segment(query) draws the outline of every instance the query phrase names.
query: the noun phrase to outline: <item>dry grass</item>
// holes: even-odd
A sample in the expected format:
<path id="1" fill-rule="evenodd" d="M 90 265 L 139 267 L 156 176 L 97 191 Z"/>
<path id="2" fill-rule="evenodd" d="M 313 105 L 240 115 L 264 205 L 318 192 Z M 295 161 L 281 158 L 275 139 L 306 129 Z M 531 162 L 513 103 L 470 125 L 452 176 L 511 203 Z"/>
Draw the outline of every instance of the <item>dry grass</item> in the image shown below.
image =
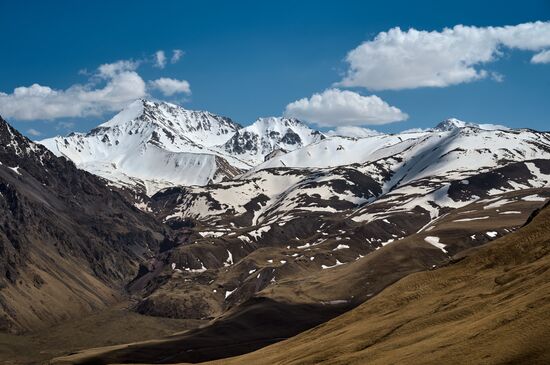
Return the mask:
<path id="1" fill-rule="evenodd" d="M 141 341 L 170 335 L 180 331 L 198 326 L 202 322 L 198 321 L 163 318 L 144 316 L 127 310 L 126 304 L 122 303 L 110 309 L 87 315 L 79 319 L 64 322 L 46 329 L 23 335 L 0 333 L 0 364 L 46 364 L 50 358 L 87 348 L 105 346 L 136 341 Z"/>
<path id="2" fill-rule="evenodd" d="M 217 361 L 212 364 L 435 364 L 467 363 L 484 364 L 523 363 L 527 364 L 550 363 L 550 242 L 550 209 L 545 209 L 531 224 L 518 231 L 471 252 L 462 261 L 437 270 L 412 274 L 392 285 L 375 297 L 352 311 L 290 339 L 242 356 Z"/>
<path id="3" fill-rule="evenodd" d="M 482 247 L 459 253 L 462 261 L 434 270 L 409 274 L 427 266 L 425 261 L 433 251 L 442 252 L 424 242 L 422 233 L 403 240 L 397 245 L 389 245 L 356 262 L 318 274 L 315 280 L 289 283 L 287 296 L 291 297 L 300 289 L 305 289 L 309 285 L 320 292 L 324 289 L 342 296 L 358 285 L 366 285 L 369 291 L 379 294 L 350 312 L 290 339 L 241 356 L 215 361 L 216 364 L 339 364 L 438 363 L 537 363 L 548 359 L 550 292 L 549 259 L 550 241 L 550 209 L 546 209 L 528 226 Z M 219 322 L 232 330 L 221 337 L 215 328 L 207 327 L 197 334 L 159 340 L 154 343 L 136 343 L 120 347 L 89 350 L 56 360 L 62 363 L 85 363 L 92 360 L 110 363 L 134 361 L 151 362 L 161 354 L 165 356 L 177 354 L 171 361 L 196 361 L 200 359 L 231 356 L 231 345 L 239 344 L 251 336 L 266 335 L 272 328 L 256 321 L 243 327 L 241 316 L 232 321 Z M 186 349 L 193 349 L 193 353 L 207 352 L 193 360 L 187 354 Z M 438 236 L 445 232 L 443 226 L 433 230 Z M 295 315 L 290 305 L 287 309 L 288 316 Z M 372 275 L 383 275 L 378 280 Z"/>

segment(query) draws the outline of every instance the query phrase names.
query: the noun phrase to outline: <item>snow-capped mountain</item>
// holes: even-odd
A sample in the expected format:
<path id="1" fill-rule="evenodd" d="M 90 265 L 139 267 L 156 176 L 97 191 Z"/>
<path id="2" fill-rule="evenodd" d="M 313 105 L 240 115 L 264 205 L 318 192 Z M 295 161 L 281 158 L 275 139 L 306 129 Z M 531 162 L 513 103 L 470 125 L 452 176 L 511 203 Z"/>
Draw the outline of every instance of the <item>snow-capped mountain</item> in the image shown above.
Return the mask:
<path id="1" fill-rule="evenodd" d="M 125 287 L 137 301 L 132 309 L 142 314 L 188 319 L 216 318 L 207 327 L 242 328 L 241 318 L 258 318 L 271 303 L 287 303 L 291 307 L 300 302 L 318 309 L 350 308 L 374 296 L 402 276 L 447 264 L 463 252 L 521 228 L 533 211 L 542 207 L 550 197 L 550 134 L 530 130 L 512 130 L 447 120 L 433 129 L 389 135 L 387 133 L 362 137 L 321 136 L 303 129 L 298 131 L 297 123 L 270 121 L 268 126 L 252 125 L 250 133 L 240 133 L 244 128 L 205 112 L 180 111 L 178 107 L 145 101 L 135 103 L 111 120 L 86 134 L 74 134 L 44 142 L 90 171 L 104 168 L 99 174 L 119 184 L 143 184 L 149 195 L 165 186 L 138 206 L 151 214 L 143 214 L 124 201 L 124 195 L 112 192 L 103 182 L 60 158 L 56 158 L 37 144 L 13 143 L 14 130 L 0 128 L 0 221 L 19 222 L 21 229 L 6 229 L 8 239 L 42 228 L 37 235 L 41 244 L 47 238 L 62 255 L 75 254 L 85 260 L 95 260 L 104 273 L 126 278 Z M 124 272 L 110 271 L 120 254 L 133 260 L 117 267 Z M 228 141 L 235 139 L 237 146 L 251 146 L 242 152 L 227 150 Z M 282 307 L 284 316 L 295 322 L 304 316 Z M 211 172 L 233 171 L 235 174 L 222 181 Z M 140 221 L 148 222 L 151 233 L 141 233 L 136 229 Z M 0 260 L 0 269 L 24 267 L 16 263 Z M 126 237 L 119 224 L 136 223 Z M 203 186 L 189 184 L 189 179 L 214 182 Z M 239 316 L 236 327 L 230 327 L 231 314 Z M 166 347 L 187 354 L 177 346 Z M 35 158 L 20 158 L 30 152 Z M 276 337 L 288 337 L 294 333 L 285 333 Z M 306 327 L 320 323 L 312 320 Z M 157 238 L 149 248 L 146 243 Z M 33 257 L 42 258 L 40 250 Z"/>
<path id="2" fill-rule="evenodd" d="M 449 131 L 458 128 L 470 127 L 482 129 L 487 130 L 507 130 L 511 129 L 503 125 L 491 124 L 480 124 L 468 122 L 465 122 L 455 118 L 450 118 L 443 121 L 433 128 L 433 130 L 438 131 Z"/>
<path id="3" fill-rule="evenodd" d="M 58 156 L 65 156 L 74 162 L 78 167 L 107 179 L 118 185 L 139 188 L 150 195 L 162 188 L 174 185 L 202 185 L 234 176 L 244 168 L 249 167 L 245 163 L 211 147 L 222 144 L 242 127 L 228 118 L 201 111 L 189 111 L 172 104 L 154 102 L 140 99 L 134 102 L 111 119 L 85 134 L 73 133 L 65 137 L 57 137 L 39 141 Z"/>
<path id="4" fill-rule="evenodd" d="M 403 184 L 411 175 L 418 179 L 419 170 L 425 175 L 442 168 L 447 171 L 466 168 L 495 166 L 501 160 L 517 160 L 521 158 L 538 158 L 538 146 L 533 153 L 525 144 L 537 145 L 540 135 L 528 130 L 511 130 L 503 126 L 468 123 L 453 118 L 445 120 L 432 129 L 396 134 L 368 134 L 364 137 L 325 136 L 296 119 L 288 118 L 262 118 L 244 128 L 230 119 L 203 111 L 190 111 L 169 103 L 140 100 L 134 102 L 111 119 L 85 134 L 73 133 L 65 137 L 50 138 L 40 142 L 58 156 L 65 156 L 81 168 L 104 178 L 119 186 L 129 187 L 151 195 L 164 188 L 172 186 L 206 185 L 235 177 L 244 172 L 247 177 L 253 172 L 275 167 L 326 168 L 354 164 L 364 164 L 400 156 L 409 172 L 401 176 Z M 417 164 L 418 157 L 430 163 Z"/>
<path id="5" fill-rule="evenodd" d="M 529 130 L 494 129 L 487 126 L 461 122 L 457 120 L 441 122 L 436 128 L 415 132 L 408 132 L 397 134 L 382 134 L 360 138 L 338 137 L 330 137 L 305 147 L 271 159 L 255 167 L 254 171 L 275 167 L 327 167 L 370 162 L 401 154 L 406 154 L 405 160 L 421 154 L 436 159 L 432 162 L 436 165 L 445 165 L 447 169 L 456 164 L 466 167 L 473 166 L 481 167 L 483 163 L 493 165 L 500 160 L 511 159 L 516 160 L 524 158 L 529 155 L 534 159 L 539 152 L 540 143 L 547 143 L 548 134 Z M 441 152 L 450 154 L 438 161 Z M 467 155 L 457 159 L 460 154 Z M 528 155 L 522 156 L 522 152 Z M 430 166 L 422 166 L 426 169 Z"/>
<path id="6" fill-rule="evenodd" d="M 309 128 L 298 120 L 283 118 L 264 118 L 245 128 L 227 118 L 204 111 L 190 111 L 173 104 L 140 99 L 135 101 L 111 119 L 87 133 L 72 133 L 65 137 L 55 137 L 39 141 L 58 156 L 64 156 L 72 161 L 80 168 L 102 177 L 117 185 L 136 189 L 151 195 L 165 187 L 180 185 L 203 185 L 232 177 L 264 161 L 265 157 L 293 150 L 325 138 L 322 134 Z"/>
<path id="7" fill-rule="evenodd" d="M 454 255 L 512 232 L 523 225 L 533 210 L 541 207 L 550 197 L 550 134 L 526 130 L 495 130 L 463 125 L 443 131 L 434 129 L 421 132 L 356 138 L 331 137 L 282 155 L 278 155 L 232 180 L 206 186 L 178 187 L 167 189 L 151 197 L 148 208 L 172 227 L 194 226 L 191 241 L 166 253 L 165 261 L 171 263 L 174 277 L 157 287 L 157 292 L 139 304 L 143 313 L 162 315 L 166 304 L 177 300 L 174 288 L 185 278 L 190 284 L 185 290 L 202 290 L 201 296 L 190 296 L 205 303 L 217 300 L 230 309 L 257 297 L 281 298 L 314 303 L 353 303 L 368 299 L 392 282 L 412 272 L 429 269 L 448 263 Z M 200 316 L 215 315 L 216 308 L 204 305 Z"/>
<path id="8" fill-rule="evenodd" d="M 205 187 L 189 187 L 166 213 L 166 219 L 179 218 L 192 218 L 206 222 L 211 220 L 219 226 L 220 216 L 229 215 L 233 225 L 249 226 L 283 221 L 314 212 L 325 214 L 349 214 L 356 222 L 369 222 L 379 216 L 387 217 L 379 211 L 408 214 L 415 209 L 421 209 L 427 220 L 435 219 L 446 209 L 460 207 L 482 197 L 514 190 L 546 187 L 550 181 L 550 173 L 545 162 L 526 163 L 513 173 L 503 168 L 511 164 L 537 160 L 550 161 L 550 134 L 526 130 L 487 130 L 474 127 L 459 127 L 446 131 L 431 130 L 427 132 L 396 135 L 382 135 L 356 139 L 340 137 L 328 138 L 289 153 L 274 157 L 231 181 Z M 484 174 L 492 173 L 499 169 L 504 169 L 487 182 L 481 187 L 467 184 L 470 178 Z M 454 191 L 463 191 L 452 198 L 447 194 Z"/>
<path id="9" fill-rule="evenodd" d="M 223 145 L 223 149 L 228 153 L 241 159 L 253 166 L 263 162 L 266 158 L 270 158 L 272 152 L 276 151 L 276 154 L 284 153 L 295 150 L 321 140 L 326 137 L 318 131 L 313 130 L 299 120 L 292 118 L 270 117 L 268 118 L 260 118 L 251 125 L 243 128 L 239 130 Z"/>

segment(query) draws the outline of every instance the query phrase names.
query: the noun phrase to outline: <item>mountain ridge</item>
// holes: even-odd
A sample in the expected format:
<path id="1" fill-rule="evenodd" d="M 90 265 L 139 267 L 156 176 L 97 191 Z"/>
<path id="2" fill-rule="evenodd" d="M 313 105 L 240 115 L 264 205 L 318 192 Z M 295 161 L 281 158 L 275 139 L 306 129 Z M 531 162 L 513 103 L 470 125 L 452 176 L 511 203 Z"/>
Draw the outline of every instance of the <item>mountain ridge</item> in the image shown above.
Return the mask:
<path id="1" fill-rule="evenodd" d="M 206 111 L 189 111 L 174 104 L 138 99 L 108 121 L 101 124 L 87 133 L 72 133 L 64 137 L 54 137 L 39 141 L 56 154 L 70 159 L 81 168 L 107 179 L 117 186 L 132 189 L 150 196 L 164 188 L 180 185 L 190 186 L 197 185 L 202 186 L 233 178 L 243 173 L 270 167 L 324 167 L 366 162 L 375 151 L 408 140 L 415 139 L 432 134 L 450 132 L 471 128 L 483 131 L 504 132 L 512 130 L 505 126 L 464 122 L 454 118 L 446 119 L 431 129 L 393 134 L 371 134 L 360 137 L 348 137 L 332 134 L 328 137 L 320 132 L 312 129 L 297 119 L 281 117 L 260 118 L 250 125 L 244 127 L 228 118 L 218 116 Z"/>
<path id="2" fill-rule="evenodd" d="M 3 177 L 20 192 L 30 191 L 40 227 L 56 227 L 66 221 L 82 234 L 78 237 L 57 235 L 59 243 L 40 231 L 42 237 L 23 250 L 31 255 L 18 257 L 15 267 L 43 264 L 39 257 L 57 258 L 59 246 L 72 277 L 76 275 L 75 261 L 82 267 L 78 275 L 89 274 L 94 281 L 85 292 L 100 294 L 101 300 L 86 297 L 84 302 L 98 310 L 120 299 L 119 295 L 130 295 L 134 303 L 127 310 L 145 315 L 197 321 L 211 320 L 205 326 L 169 339 L 104 350 L 111 361 L 158 361 L 158 357 L 181 361 L 203 361 L 245 353 L 306 330 L 379 294 L 383 289 L 411 273 L 445 265 L 456 255 L 518 230 L 533 210 L 540 208 L 550 196 L 550 134 L 525 130 L 487 130 L 466 125 L 448 129 L 363 137 L 327 137 L 290 152 L 274 151 L 270 160 L 245 172 L 238 171 L 234 177 L 202 185 L 155 187 L 159 191 L 138 201 L 129 188 L 121 195 L 111 181 L 91 175 L 64 158 L 58 158 L 39 145 L 12 142 L 12 128 L 5 131 L 7 154 L 0 154 L 0 182 Z M 63 303 L 43 299 L 52 309 L 40 308 L 22 300 L 5 302 L 4 308 L 33 308 L 42 318 L 17 324 L 21 329 L 60 320 L 52 311 L 67 310 Z M 30 182 L 29 174 L 44 175 L 43 156 L 69 169 L 51 168 L 52 177 L 46 180 L 55 186 L 67 175 L 90 179 L 90 184 L 65 183 L 54 190 Z M 161 147 L 172 140 L 146 129 L 148 139 L 137 138 L 137 150 L 160 151 L 162 156 L 180 156 L 181 152 L 171 152 Z M 118 146 L 111 125 L 90 134 L 95 140 L 115 150 Z M 15 201 L 8 188 L 0 199 L 6 217 L 20 225 L 28 222 L 9 212 Z M 134 138 L 141 120 L 116 121 L 113 127 L 130 127 L 124 137 Z M 239 336 L 239 329 L 261 317 L 266 319 L 260 330 Z M 133 162 L 155 174 L 159 159 L 143 160 L 142 155 Z M 34 293 L 31 268 L 22 276 L 26 290 Z M 46 215 L 44 201 L 60 209 Z M 88 252 L 80 237 L 88 239 L 94 253 Z M 191 170 L 180 164 L 176 170 L 189 174 Z M 218 337 L 220 329 L 235 335 Z M 10 283 L 3 293 L 15 294 Z M 41 153 L 23 158 L 35 148 Z M 129 236 L 120 233 L 123 228 L 134 232 Z M 34 232 L 23 225 L 19 232 Z M 7 257 L 18 251 L 9 247 Z M 60 270 L 55 266 L 47 266 L 50 271 Z M 13 322 L 7 310 L 6 322 Z M 47 293 L 42 284 L 38 293 Z M 201 154 L 188 152 L 187 158 Z M 13 236 L 13 228 L 3 232 Z M 83 206 L 84 213 L 74 209 Z"/>
<path id="3" fill-rule="evenodd" d="M 227 117 L 221 117 L 206 111 L 189 111 L 174 104 L 138 99 L 108 121 L 101 124 L 87 133 L 72 133 L 64 137 L 54 137 L 39 141 L 58 156 L 63 156 L 73 161 L 79 167 L 109 180 L 118 186 L 137 189 L 150 195 L 163 188 L 176 185 L 203 185 L 233 177 L 264 160 L 265 156 L 277 149 L 294 149 L 304 145 L 303 140 L 307 143 L 322 136 L 295 119 L 279 118 L 260 119 L 250 126 L 244 128 Z M 185 175 L 178 171 L 180 167 L 185 167 Z"/>
<path id="4" fill-rule="evenodd" d="M 123 287 L 134 275 L 139 264 L 156 251 L 164 237 L 167 228 L 129 203 L 121 194 L 107 187 L 101 179 L 85 171 L 76 168 L 70 160 L 56 157 L 44 147 L 29 140 L 0 118 L 0 272 L 0 327 L 7 332 L 20 332 L 44 327 L 65 318 L 70 318 L 111 305 L 119 300 L 123 293 Z"/>

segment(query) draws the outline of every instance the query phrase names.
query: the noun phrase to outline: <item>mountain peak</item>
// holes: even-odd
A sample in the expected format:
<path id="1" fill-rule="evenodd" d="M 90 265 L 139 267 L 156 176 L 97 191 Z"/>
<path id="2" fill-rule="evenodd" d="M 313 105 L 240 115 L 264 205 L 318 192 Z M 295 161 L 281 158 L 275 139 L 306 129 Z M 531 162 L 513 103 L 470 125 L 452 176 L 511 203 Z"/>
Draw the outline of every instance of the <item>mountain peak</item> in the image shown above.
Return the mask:
<path id="1" fill-rule="evenodd" d="M 6 121 L 0 116 L 0 146 L 4 149 L 10 148 L 14 150 L 19 151 L 27 147 L 33 143 L 26 138 L 15 129 Z M 18 152 L 15 153 L 19 154 Z"/>
<path id="2" fill-rule="evenodd" d="M 325 138 L 320 132 L 312 129 L 304 123 L 297 119 L 284 117 L 264 117 L 257 119 L 254 123 L 239 130 L 235 135 L 224 144 L 223 148 L 228 153 L 238 155 L 242 159 L 253 166 L 264 161 L 266 157 L 272 152 L 276 150 L 285 151 L 291 151 L 302 147 Z"/>
<path id="3" fill-rule="evenodd" d="M 262 117 L 258 118 L 255 122 L 245 128 L 250 130 L 265 131 L 274 131 L 283 132 L 287 129 L 296 127 L 311 130 L 305 123 L 295 118 L 279 117 L 270 116 L 272 117 Z"/>
<path id="4" fill-rule="evenodd" d="M 108 121 L 102 124 L 85 134 L 72 134 L 65 137 L 54 137 L 39 142 L 58 155 L 66 156 L 80 167 L 113 181 L 122 186 L 139 185 L 142 191 L 153 194 L 157 190 L 177 183 L 187 185 L 204 184 L 237 174 L 240 167 L 246 164 L 214 148 L 225 142 L 242 127 L 230 119 L 207 112 L 187 110 L 174 104 L 143 99 L 137 99 Z M 222 161 L 226 158 L 231 159 L 230 163 Z"/>
<path id="5" fill-rule="evenodd" d="M 150 124 L 155 124 L 163 128 L 180 128 L 196 130 L 211 130 L 213 124 L 218 124 L 234 131 L 242 127 L 227 117 L 219 116 L 208 111 L 188 110 L 178 105 L 162 101 L 154 101 L 141 98 L 134 101 L 129 104 L 117 114 L 108 121 L 98 126 L 101 128 L 110 128 L 129 124 L 139 121 L 142 126 L 143 122 Z"/>
<path id="6" fill-rule="evenodd" d="M 131 103 L 123 109 L 108 121 L 99 125 L 99 127 L 112 127 L 123 124 L 131 120 L 138 118 L 143 114 L 144 110 L 147 100 L 143 99 L 137 99 Z"/>
<path id="7" fill-rule="evenodd" d="M 457 128 L 472 127 L 477 126 L 476 124 L 470 123 L 465 122 L 456 118 L 448 118 L 437 124 L 434 130 L 441 131 L 449 131 L 453 130 Z"/>
<path id="8" fill-rule="evenodd" d="M 450 131 L 459 128 L 475 128 L 485 130 L 507 130 L 511 129 L 503 125 L 495 124 L 479 124 L 470 122 L 466 122 L 455 118 L 449 118 L 444 120 L 437 125 L 433 130 L 436 131 Z"/>

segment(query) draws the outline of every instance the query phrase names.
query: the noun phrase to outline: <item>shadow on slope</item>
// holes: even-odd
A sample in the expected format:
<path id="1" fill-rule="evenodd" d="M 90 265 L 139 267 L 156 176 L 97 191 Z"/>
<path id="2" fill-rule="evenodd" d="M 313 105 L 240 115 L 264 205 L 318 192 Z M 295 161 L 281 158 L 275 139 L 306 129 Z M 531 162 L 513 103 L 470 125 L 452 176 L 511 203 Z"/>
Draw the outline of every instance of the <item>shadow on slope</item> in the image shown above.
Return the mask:
<path id="1" fill-rule="evenodd" d="M 547 204 L 528 224 L 520 230 L 488 244 L 461 254 L 461 259 L 438 270 L 412 274 L 385 289 L 377 296 L 349 312 L 317 327 L 288 340 L 236 358 L 220 360 L 215 364 L 377 364 L 400 363 L 430 364 L 471 363 L 487 364 L 518 363 L 541 364 L 550 362 L 550 295 L 550 209 Z"/>
<path id="2" fill-rule="evenodd" d="M 117 363 L 138 363 L 148 362 L 161 363 L 190 362 L 194 363 L 234 356 L 253 351 L 282 340 L 286 339 L 314 326 L 326 321 L 349 310 L 349 306 L 338 305 L 290 304 L 279 302 L 266 298 L 253 298 L 242 305 L 236 307 L 214 323 L 201 328 L 158 340 L 89 350 L 52 361 L 56 364 L 83 364 L 91 365 Z"/>

